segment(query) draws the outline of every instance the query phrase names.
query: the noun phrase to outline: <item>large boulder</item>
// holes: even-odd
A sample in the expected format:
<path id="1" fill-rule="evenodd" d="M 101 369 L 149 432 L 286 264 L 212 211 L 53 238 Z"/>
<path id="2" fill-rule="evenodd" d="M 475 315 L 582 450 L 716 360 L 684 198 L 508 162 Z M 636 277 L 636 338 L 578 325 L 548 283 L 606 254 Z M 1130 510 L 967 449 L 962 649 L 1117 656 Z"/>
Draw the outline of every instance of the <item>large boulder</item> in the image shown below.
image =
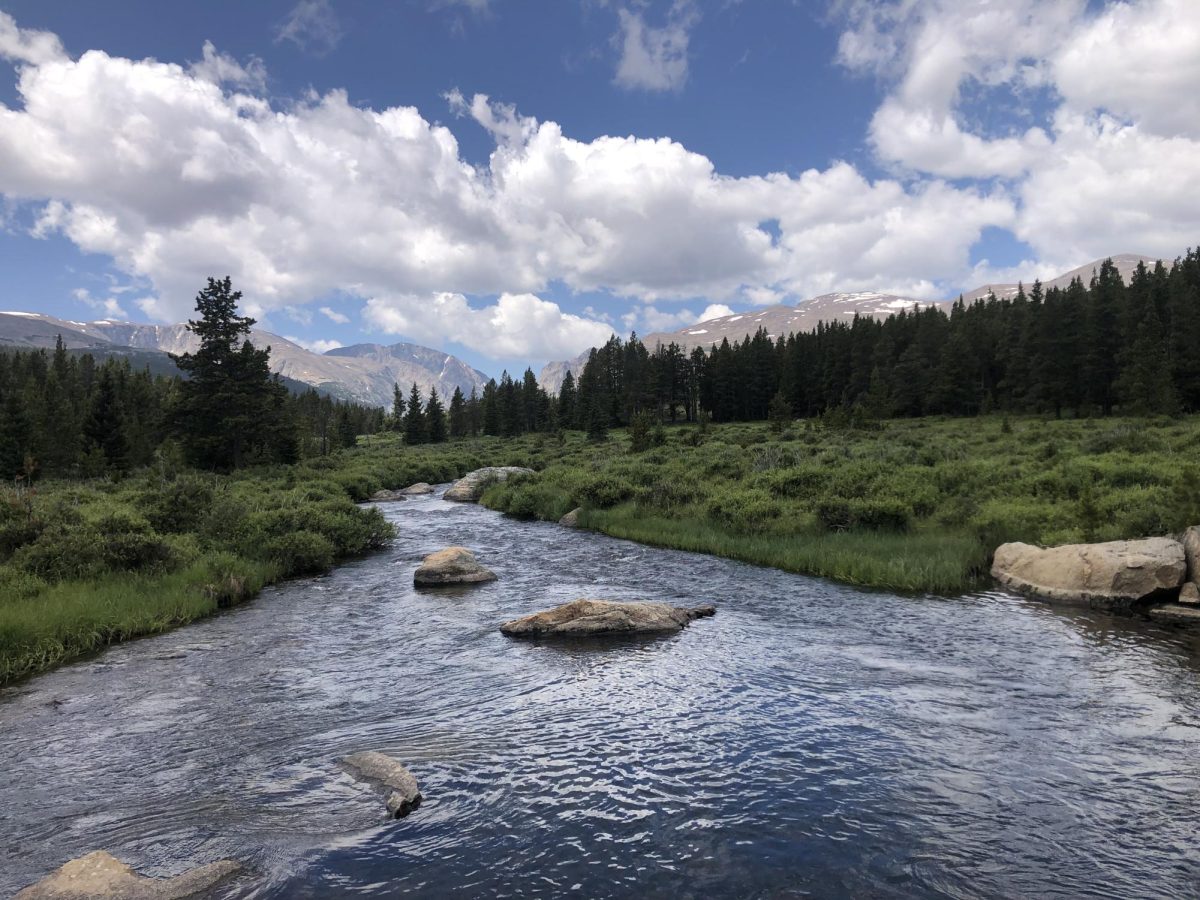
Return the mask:
<path id="1" fill-rule="evenodd" d="M 1200 586 L 1200 526 L 1192 526 L 1183 533 L 1181 540 L 1184 548 L 1187 567 L 1187 576 L 1189 581 Z"/>
<path id="2" fill-rule="evenodd" d="M 123 900 L 179 900 L 207 891 L 220 882 L 241 871 L 241 866 L 234 861 L 224 860 L 190 870 L 174 878 L 151 878 L 138 875 L 132 868 L 104 851 L 95 851 L 65 864 L 37 883 L 16 893 L 16 900 L 99 900 L 103 898 L 119 898 Z"/>
<path id="3" fill-rule="evenodd" d="M 418 586 L 431 586 L 478 583 L 496 580 L 495 573 L 480 565 L 471 551 L 463 547 L 453 546 L 426 556 L 414 574 L 414 584 Z"/>
<path id="4" fill-rule="evenodd" d="M 486 467 L 470 472 L 451 486 L 442 497 L 446 500 L 464 502 L 477 502 L 484 491 L 490 484 L 505 481 L 513 475 L 535 474 L 532 469 L 521 467 L 509 466 L 507 467 Z"/>
<path id="5" fill-rule="evenodd" d="M 389 502 L 402 501 L 407 499 L 403 492 L 384 489 L 377 491 L 369 497 L 370 502 Z"/>
<path id="6" fill-rule="evenodd" d="M 999 546 L 994 555 L 992 574 L 1002 584 L 1015 590 L 1053 600 L 1108 609 L 1128 608 L 1138 601 L 1175 591 L 1184 581 L 1186 566 L 1183 544 L 1168 538 L 1146 539 L 1042 548 L 1022 543 L 1010 543 Z"/>
<path id="7" fill-rule="evenodd" d="M 552 636 L 584 636 L 622 634 L 649 634 L 679 631 L 693 619 L 715 615 L 715 607 L 711 605 L 688 608 L 675 607 L 664 603 L 648 602 L 619 602 L 595 599 L 579 599 L 542 612 L 504 623 L 500 628 L 504 635 L 529 637 Z"/>
<path id="8" fill-rule="evenodd" d="M 408 769 L 395 759 L 376 751 L 362 751 L 343 758 L 343 763 L 355 778 L 380 784 L 389 790 L 386 805 L 389 814 L 397 818 L 403 818 L 419 806 L 423 798 L 416 779 Z"/>
<path id="9" fill-rule="evenodd" d="M 579 527 L 579 517 L 582 512 L 582 508 L 575 508 L 561 517 L 558 524 L 565 527 L 574 528 Z"/>
<path id="10" fill-rule="evenodd" d="M 406 496 L 425 495 L 432 493 L 434 489 L 429 483 L 419 482 L 403 489 L 399 493 Z"/>

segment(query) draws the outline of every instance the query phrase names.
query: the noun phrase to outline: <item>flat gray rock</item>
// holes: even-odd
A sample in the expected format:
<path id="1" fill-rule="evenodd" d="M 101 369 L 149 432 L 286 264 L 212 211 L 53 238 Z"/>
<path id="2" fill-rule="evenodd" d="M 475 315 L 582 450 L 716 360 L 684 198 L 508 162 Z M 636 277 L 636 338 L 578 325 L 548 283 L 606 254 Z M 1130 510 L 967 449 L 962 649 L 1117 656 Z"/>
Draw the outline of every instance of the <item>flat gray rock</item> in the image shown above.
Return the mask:
<path id="1" fill-rule="evenodd" d="M 225 860 L 196 868 L 172 878 L 151 878 L 138 875 L 133 869 L 105 851 L 95 851 L 65 864 L 42 880 L 18 892 L 15 900 L 102 900 L 108 898 L 123 900 L 179 900 L 199 894 L 241 871 L 241 865 L 231 860 Z"/>
<path id="2" fill-rule="evenodd" d="M 385 804 L 389 814 L 397 818 L 403 818 L 419 806 L 423 798 L 416 779 L 408 769 L 395 759 L 376 751 L 362 751 L 346 757 L 342 762 L 356 778 L 380 784 L 390 790 Z"/>
<path id="3" fill-rule="evenodd" d="M 580 637 L 621 634 L 651 634 L 678 631 L 695 618 L 715 615 L 715 606 L 708 605 L 691 608 L 675 607 L 664 603 L 648 602 L 622 602 L 592 599 L 579 599 L 552 609 L 504 623 L 499 630 L 506 635 L 527 637 L 558 636 Z"/>
<path id="4" fill-rule="evenodd" d="M 426 495 L 434 492 L 434 488 L 428 483 L 420 482 L 409 486 L 400 491 L 399 493 L 406 496 Z"/>
<path id="5" fill-rule="evenodd" d="M 1200 607 L 1174 604 L 1166 604 L 1149 608 L 1148 615 L 1158 621 L 1200 625 Z"/>

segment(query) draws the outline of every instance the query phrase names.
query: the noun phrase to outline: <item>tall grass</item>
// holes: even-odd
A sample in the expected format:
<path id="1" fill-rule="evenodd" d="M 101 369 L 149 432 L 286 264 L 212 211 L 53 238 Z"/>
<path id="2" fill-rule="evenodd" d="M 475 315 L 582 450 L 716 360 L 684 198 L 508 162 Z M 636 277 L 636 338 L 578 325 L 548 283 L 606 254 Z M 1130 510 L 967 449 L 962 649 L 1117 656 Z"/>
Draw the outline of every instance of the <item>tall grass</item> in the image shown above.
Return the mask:
<path id="1" fill-rule="evenodd" d="M 703 520 L 677 520 L 641 515 L 631 506 L 589 513 L 582 524 L 609 535 L 654 546 L 711 554 L 797 573 L 826 577 L 849 584 L 912 592 L 956 593 L 974 585 L 988 558 L 979 541 L 967 535 L 842 532 L 788 537 L 766 534 L 738 534 Z"/>

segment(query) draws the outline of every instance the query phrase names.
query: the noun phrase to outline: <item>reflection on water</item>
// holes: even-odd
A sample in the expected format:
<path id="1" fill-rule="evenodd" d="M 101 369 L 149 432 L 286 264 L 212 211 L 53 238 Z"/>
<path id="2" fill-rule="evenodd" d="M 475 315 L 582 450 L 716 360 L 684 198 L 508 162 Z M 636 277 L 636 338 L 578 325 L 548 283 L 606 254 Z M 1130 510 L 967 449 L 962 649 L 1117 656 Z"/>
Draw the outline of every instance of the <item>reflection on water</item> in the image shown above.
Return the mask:
<path id="1" fill-rule="evenodd" d="M 442 896 L 1042 896 L 1179 897 L 1200 893 L 1200 651 L 1195 634 L 1134 619 L 1055 609 L 998 592 L 951 599 L 868 592 L 717 559 L 653 549 L 548 525 L 508 522 L 486 510 L 430 497 L 383 507 L 401 531 L 394 548 L 322 578 L 281 585 L 248 606 L 172 634 L 129 644 L 0 694 L 0 894 L 8 894 L 70 858 L 101 847 L 154 875 L 229 855 L 249 862 L 255 874 L 224 889 L 223 897 Z M 668 638 L 596 644 L 514 642 L 498 634 L 499 622 L 584 595 L 718 604 L 718 614 Z M 405 821 L 386 821 L 378 793 L 338 768 L 338 757 L 363 748 L 394 753 L 416 773 L 427 801 Z M 463 543 L 501 576 L 498 582 L 460 590 L 413 590 L 411 574 L 423 553 Z"/>

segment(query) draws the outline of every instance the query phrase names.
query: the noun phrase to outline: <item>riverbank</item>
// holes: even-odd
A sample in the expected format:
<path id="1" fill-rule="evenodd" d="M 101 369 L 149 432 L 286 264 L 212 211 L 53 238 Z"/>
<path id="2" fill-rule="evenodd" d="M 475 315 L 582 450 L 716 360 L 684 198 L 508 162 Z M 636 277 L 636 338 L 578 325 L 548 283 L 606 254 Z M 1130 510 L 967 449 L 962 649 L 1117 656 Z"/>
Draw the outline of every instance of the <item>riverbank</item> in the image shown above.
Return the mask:
<path id="1" fill-rule="evenodd" d="M 634 452 L 628 432 L 614 431 L 604 443 L 590 443 L 582 433 L 477 439 L 409 448 L 395 435 L 371 436 L 355 449 L 297 464 L 217 476 L 157 466 L 122 480 L 38 483 L 31 492 L 8 490 L 0 507 L 0 685 L 124 640 L 169 629 L 246 600 L 266 585 L 290 576 L 316 572 L 383 545 L 391 530 L 375 510 L 356 506 L 379 489 L 448 481 L 484 465 L 527 466 L 539 474 L 488 488 L 481 502 L 518 518 L 554 521 L 581 506 L 581 525 L 622 539 L 736 559 L 867 587 L 952 594 L 988 583 L 989 555 L 1001 543 L 1016 541 L 1046 545 L 1170 534 L 1200 520 L 1200 475 L 1193 448 L 1200 445 L 1200 417 L 1153 420 L 1065 420 L 984 418 L 896 420 L 855 428 L 840 422 L 799 421 L 776 433 L 766 423 L 667 427 L 649 435 L 649 448 Z"/>
<path id="2" fill-rule="evenodd" d="M 377 509 L 357 506 L 379 488 L 449 480 L 480 462 L 464 445 L 433 452 L 423 449 L 400 452 L 395 443 L 366 440 L 363 448 L 290 466 L 273 466 L 221 476 L 157 466 L 118 481 L 106 479 L 36 483 L 28 489 L 6 489 L 0 505 L 0 685 L 24 678 L 118 642 L 174 628 L 250 599 L 264 586 L 292 576 L 322 572 L 339 562 L 383 547 L 393 532 Z"/>
<path id="3" fill-rule="evenodd" d="M 518 517 L 555 520 L 574 507 L 583 507 L 579 523 L 611 535 L 669 548 L 699 551 L 860 585 L 906 591 L 959 592 L 987 583 L 989 554 L 1000 544 L 1011 541 L 1048 545 L 1176 533 L 1200 518 L 1199 417 L 1152 420 L 1053 420 L 999 417 L 893 420 L 857 429 L 838 422 L 798 421 L 777 434 L 764 423 L 662 429 L 647 450 L 633 453 L 627 433 L 616 433 L 599 446 L 573 434 L 560 442 L 531 440 L 529 464 L 541 470 L 537 477 L 494 486 L 483 497 L 484 504 Z"/>

